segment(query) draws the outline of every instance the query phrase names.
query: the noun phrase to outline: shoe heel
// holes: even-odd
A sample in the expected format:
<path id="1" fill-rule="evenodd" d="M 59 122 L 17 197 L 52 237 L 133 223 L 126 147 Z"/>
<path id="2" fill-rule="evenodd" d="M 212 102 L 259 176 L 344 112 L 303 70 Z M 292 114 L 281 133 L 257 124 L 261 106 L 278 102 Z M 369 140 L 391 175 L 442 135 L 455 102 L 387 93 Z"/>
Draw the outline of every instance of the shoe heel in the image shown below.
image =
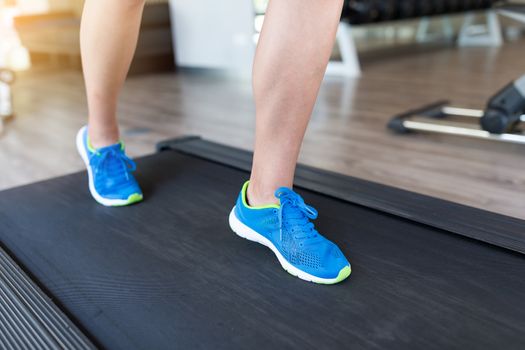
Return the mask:
<path id="1" fill-rule="evenodd" d="M 229 225 L 233 232 L 239 236 L 243 238 L 251 240 L 244 234 L 242 229 L 240 223 L 235 214 L 235 208 L 234 206 L 229 215 Z"/>
<path id="2" fill-rule="evenodd" d="M 250 241 L 252 241 L 261 244 L 265 246 L 270 247 L 271 243 L 265 238 L 258 233 L 254 231 L 239 220 L 235 214 L 235 206 L 230 213 L 229 218 L 229 223 L 231 230 L 239 236 Z"/>

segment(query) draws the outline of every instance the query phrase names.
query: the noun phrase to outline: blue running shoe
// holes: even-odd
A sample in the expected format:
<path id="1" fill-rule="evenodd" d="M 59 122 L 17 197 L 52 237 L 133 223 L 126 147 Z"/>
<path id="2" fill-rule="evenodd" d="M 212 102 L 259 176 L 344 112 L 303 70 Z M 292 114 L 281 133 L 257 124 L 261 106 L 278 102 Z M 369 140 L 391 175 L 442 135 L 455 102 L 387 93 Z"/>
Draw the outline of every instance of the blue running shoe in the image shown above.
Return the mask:
<path id="1" fill-rule="evenodd" d="M 343 281 L 351 274 L 351 266 L 339 248 L 316 231 L 312 222 L 309 222 L 317 217 L 317 211 L 312 207 L 305 204 L 301 196 L 289 188 L 281 187 L 275 193 L 281 204 L 256 207 L 249 206 L 246 199 L 246 195 L 249 182 L 245 182 L 235 205 L 229 216 L 229 224 L 233 231 L 238 235 L 249 240 L 257 242 L 270 248 L 274 252 L 282 266 L 287 272 L 304 280 L 324 284 L 333 284 Z"/>
<path id="2" fill-rule="evenodd" d="M 124 145 L 120 142 L 116 144 L 98 149 L 94 149 L 89 142 L 86 125 L 79 130 L 76 139 L 77 149 L 87 168 L 89 183 L 89 190 L 95 200 L 101 204 L 107 206 L 123 206 L 138 202 L 143 199 L 143 195 L 135 179 L 131 173 L 136 167 L 134 162 L 126 156 L 124 149 Z"/>

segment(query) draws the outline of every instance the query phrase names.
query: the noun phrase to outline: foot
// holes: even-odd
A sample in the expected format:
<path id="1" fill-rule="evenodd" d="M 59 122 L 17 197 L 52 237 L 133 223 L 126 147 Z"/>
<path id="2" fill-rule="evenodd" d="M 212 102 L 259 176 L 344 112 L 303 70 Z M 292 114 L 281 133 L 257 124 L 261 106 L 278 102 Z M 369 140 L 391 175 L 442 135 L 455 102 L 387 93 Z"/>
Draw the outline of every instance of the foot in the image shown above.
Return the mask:
<path id="1" fill-rule="evenodd" d="M 85 126 L 79 130 L 76 140 L 77 149 L 87 167 L 89 182 L 89 190 L 94 199 L 101 204 L 107 206 L 124 206 L 138 202 L 143 199 L 143 195 L 135 179 L 131 173 L 135 170 L 135 163 L 125 155 L 124 145 L 120 142 L 109 146 L 96 149 L 92 147 L 89 141 L 87 133 L 87 127 Z"/>
<path id="2" fill-rule="evenodd" d="M 317 211 L 312 207 L 305 204 L 301 196 L 289 188 L 281 187 L 274 193 L 280 204 L 273 204 L 265 206 L 253 207 L 249 205 L 246 195 L 249 182 L 246 182 L 243 187 L 229 218 L 230 227 L 239 236 L 262 244 L 270 248 L 274 252 L 283 268 L 291 274 L 307 281 L 325 284 L 334 284 L 342 281 L 350 275 L 351 271 L 350 264 L 337 246 L 317 232 L 310 220 L 317 218 Z"/>

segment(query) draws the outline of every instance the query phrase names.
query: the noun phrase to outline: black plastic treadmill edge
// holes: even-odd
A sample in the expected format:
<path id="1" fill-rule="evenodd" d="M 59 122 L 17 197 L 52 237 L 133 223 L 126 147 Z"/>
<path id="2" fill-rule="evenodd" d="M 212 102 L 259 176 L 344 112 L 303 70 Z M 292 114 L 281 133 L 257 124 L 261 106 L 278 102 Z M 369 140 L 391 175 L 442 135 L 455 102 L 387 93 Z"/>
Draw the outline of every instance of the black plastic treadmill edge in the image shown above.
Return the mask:
<path id="1" fill-rule="evenodd" d="M 525 255 L 525 221 L 515 218 L 400 189 L 365 180 L 299 164 L 296 171 L 295 186 L 338 199 L 400 217 L 416 222 L 514 251 Z M 157 151 L 172 150 L 246 171 L 251 169 L 252 153 L 217 143 L 204 140 L 197 136 L 188 136 L 162 141 L 157 144 Z"/>
<path id="2" fill-rule="evenodd" d="M 21 346 L 19 338 L 23 333 L 25 343 L 41 344 L 42 348 L 59 349 L 96 349 L 96 347 L 88 338 L 39 287 L 33 278 L 28 275 L 3 247 L 0 247 L 0 306 L 2 310 L 2 318 L 10 321 L 5 324 L 0 324 L 0 344 L 4 344 L 7 348 Z"/>

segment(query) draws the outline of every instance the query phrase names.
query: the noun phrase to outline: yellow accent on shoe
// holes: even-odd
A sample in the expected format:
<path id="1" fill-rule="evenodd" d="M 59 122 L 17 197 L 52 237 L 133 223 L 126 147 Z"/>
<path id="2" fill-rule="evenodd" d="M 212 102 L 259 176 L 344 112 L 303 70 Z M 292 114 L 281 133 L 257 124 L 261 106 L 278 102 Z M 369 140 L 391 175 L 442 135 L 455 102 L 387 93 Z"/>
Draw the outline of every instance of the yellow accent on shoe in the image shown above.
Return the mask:
<path id="1" fill-rule="evenodd" d="M 92 153 L 94 153 L 98 155 L 100 155 L 100 154 L 97 149 L 93 146 L 91 142 L 88 134 L 87 136 L 86 134 L 86 141 L 88 150 Z M 121 147 L 121 150 L 124 151 L 125 149 L 125 145 L 123 141 L 118 141 Z M 87 130 L 86 131 L 87 133 Z"/>
<path id="2" fill-rule="evenodd" d="M 246 197 L 247 199 L 247 189 L 250 181 L 249 180 L 244 183 L 244 184 L 241 191 L 242 193 L 242 201 L 244 206 L 250 209 L 257 210 L 273 208 L 279 209 L 281 205 L 277 204 L 271 204 L 259 206 L 250 206 L 247 202 Z"/>
<path id="3" fill-rule="evenodd" d="M 339 283 L 346 279 L 350 276 L 351 272 L 351 268 L 350 266 L 346 266 L 340 271 L 337 277 L 334 281 L 329 283 L 324 283 L 327 284 L 334 284 Z"/>
<path id="4" fill-rule="evenodd" d="M 95 154 L 99 155 L 98 151 L 95 149 L 91 143 L 89 136 L 90 135 L 86 135 L 86 141 L 88 150 L 92 153 L 97 153 Z M 87 134 L 87 129 L 86 132 Z"/>
<path id="5" fill-rule="evenodd" d="M 126 202 L 119 204 L 112 205 L 116 207 L 122 206 L 126 206 L 139 202 L 143 200 L 143 195 L 139 193 L 134 193 L 127 198 Z"/>

